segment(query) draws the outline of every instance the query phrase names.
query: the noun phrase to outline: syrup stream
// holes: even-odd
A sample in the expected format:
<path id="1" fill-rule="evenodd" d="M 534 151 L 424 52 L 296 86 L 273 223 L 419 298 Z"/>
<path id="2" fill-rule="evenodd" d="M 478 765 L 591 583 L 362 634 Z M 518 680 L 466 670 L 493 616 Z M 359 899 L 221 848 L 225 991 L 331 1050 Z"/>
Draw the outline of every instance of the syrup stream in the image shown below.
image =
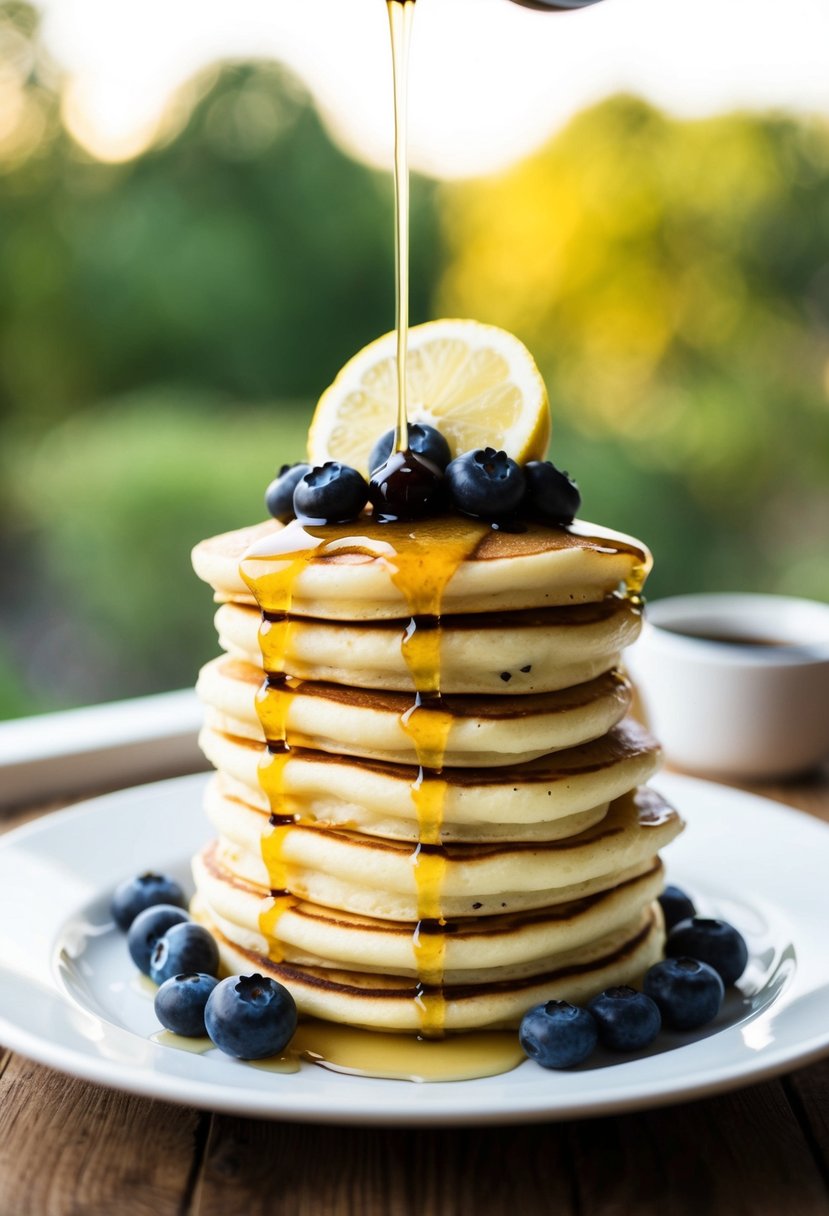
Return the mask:
<path id="1" fill-rule="evenodd" d="M 394 176 L 395 198 L 395 271 L 398 406 L 393 451 L 404 452 L 408 449 L 407 356 L 409 317 L 409 181 L 407 137 L 408 79 L 409 56 L 415 0 L 387 0 L 391 42 L 394 101 Z"/>

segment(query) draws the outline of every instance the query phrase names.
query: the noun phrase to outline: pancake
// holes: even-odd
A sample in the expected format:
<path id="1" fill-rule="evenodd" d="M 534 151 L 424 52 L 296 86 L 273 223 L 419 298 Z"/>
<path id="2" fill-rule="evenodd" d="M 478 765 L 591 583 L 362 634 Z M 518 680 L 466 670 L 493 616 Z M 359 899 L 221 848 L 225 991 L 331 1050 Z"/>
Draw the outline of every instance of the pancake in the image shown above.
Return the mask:
<path id="1" fill-rule="evenodd" d="M 605 817 L 609 805 L 607 801 L 592 808 L 556 819 L 534 823 L 458 824 L 444 819 L 441 812 L 436 828 L 441 843 L 489 843 L 507 840 L 547 842 L 572 836 L 586 830 Z M 384 813 L 374 816 L 364 807 L 357 804 L 333 804 L 325 820 L 293 810 L 298 820 L 326 828 L 339 828 L 359 832 L 365 835 L 407 842 L 413 846 L 419 842 L 423 828 L 415 818 L 395 819 Z M 216 774 L 217 788 L 221 793 L 258 811 L 269 811 L 267 795 L 260 791 L 261 799 L 253 801 L 249 787 L 223 771 Z M 280 792 L 273 801 L 287 811 L 288 802 Z"/>
<path id="2" fill-rule="evenodd" d="M 392 921 L 410 921 L 413 933 L 419 921 L 418 912 L 426 900 L 419 891 L 416 895 L 363 886 L 312 870 L 291 866 L 286 878 L 297 898 L 363 916 Z M 536 910 L 594 895 L 620 883 L 639 876 L 652 867 L 657 858 L 651 856 L 634 867 L 612 874 L 602 874 L 584 881 L 561 887 L 553 895 L 547 890 L 506 890 L 492 894 L 453 895 L 442 893 L 439 902 L 444 918 L 477 916 L 482 917 Z M 222 840 L 217 845 L 220 862 L 234 873 L 262 873 L 251 862 L 251 856 Z M 433 919 L 431 902 L 421 917 L 426 920 Z M 424 883 L 427 896 L 431 901 L 428 885 Z"/>
<path id="3" fill-rule="evenodd" d="M 402 764 L 424 763 L 430 767 L 455 766 L 491 766 L 519 763 L 602 736 L 623 718 L 630 704 L 630 683 L 615 670 L 583 685 L 550 693 L 492 698 L 453 695 L 441 698 L 438 708 L 423 704 L 412 712 L 411 695 L 288 679 L 288 683 L 262 685 L 262 672 L 251 664 L 225 656 L 208 662 L 201 672 L 195 689 L 206 706 L 205 722 L 218 731 L 255 739 L 286 740 L 290 745 Z M 440 738 L 440 755 L 426 757 L 418 746 L 418 738 Z"/>
<path id="4" fill-rule="evenodd" d="M 206 812 L 219 837 L 217 859 L 234 877 L 268 890 L 278 888 L 318 904 L 376 918 L 416 922 L 424 916 L 463 916 L 482 917 L 532 907 L 550 906 L 615 885 L 619 875 L 641 871 L 683 828 L 679 816 L 652 790 L 645 787 L 616 799 L 602 821 L 576 836 L 547 843 L 507 842 L 434 846 L 420 845 L 415 852 L 403 842 L 370 838 L 361 833 L 292 824 L 268 831 L 268 815 L 226 796 L 213 782 L 206 796 Z M 440 872 L 437 884 L 421 873 L 436 849 L 440 855 Z M 423 912 L 424 893 L 435 906 Z"/>
<path id="5" fill-rule="evenodd" d="M 660 754 L 657 744 L 637 722 L 627 718 L 598 740 L 523 764 L 481 769 L 443 769 L 443 826 L 498 828 L 498 838 L 513 827 L 518 838 L 528 825 L 559 821 L 603 805 L 647 781 L 659 766 Z M 409 833 L 418 829 L 417 810 L 412 798 L 412 786 L 418 777 L 417 768 L 382 764 L 293 747 L 286 763 L 278 757 L 281 808 L 327 824 L 347 824 L 369 832 L 371 823 L 409 823 Z M 200 744 L 209 761 L 243 788 L 240 799 L 262 809 L 272 809 L 261 780 L 267 780 L 268 755 L 263 742 L 232 736 L 205 727 L 200 734 Z M 378 836 L 400 834 L 377 830 Z"/>
<path id="6" fill-rule="evenodd" d="M 266 612 L 286 612 L 328 620 L 402 619 L 436 609 L 425 605 L 438 578 L 442 613 L 481 613 L 600 601 L 622 586 L 638 592 L 653 562 L 647 548 L 630 536 L 578 521 L 564 528 L 530 524 L 515 534 L 463 517 L 453 516 L 419 521 L 415 533 L 408 524 L 377 524 L 367 517 L 348 525 L 306 529 L 295 520 L 284 526 L 271 522 L 212 538 L 194 547 L 192 558 L 196 573 L 213 587 L 217 599 L 255 604 L 250 585 L 256 581 L 259 606 Z"/>
<path id="7" fill-rule="evenodd" d="M 330 958 L 329 946 L 351 942 L 357 965 L 364 974 L 390 976 L 403 980 L 418 980 L 423 974 L 411 949 L 412 933 L 409 925 L 409 964 L 399 970 L 369 963 L 372 935 L 365 930 L 352 930 L 350 936 L 345 925 L 341 925 L 339 935 L 333 934 L 323 943 L 324 953 L 318 954 L 285 946 L 282 940 L 277 941 L 256 933 L 250 933 L 236 923 L 223 918 L 205 896 L 205 908 L 223 936 L 234 942 L 237 946 L 264 954 L 273 962 L 318 968 L 355 969 L 355 960 L 346 958 L 338 963 Z M 578 948 L 607 954 L 627 942 L 641 924 L 645 907 L 644 903 L 635 913 L 605 933 L 579 941 L 570 950 L 557 950 L 521 961 L 511 956 L 505 947 L 500 952 L 501 961 L 490 966 L 482 965 L 440 970 L 439 982 L 444 985 L 475 985 L 520 981 L 555 970 L 564 958 L 571 959 Z M 390 940 L 394 935 L 386 933 L 386 938 Z M 420 927 L 417 934 L 424 934 Z M 489 945 L 497 947 L 497 941 Z"/>
<path id="8" fill-rule="evenodd" d="M 447 984 L 432 992 L 418 983 L 375 973 L 276 963 L 266 955 L 237 946 L 222 933 L 199 897 L 190 908 L 196 920 L 208 927 L 218 943 L 222 967 L 227 974 L 267 974 L 290 988 L 301 1014 L 383 1031 L 421 1032 L 423 1027 L 423 1005 L 431 998 L 440 1002 L 442 1028 L 449 1033 L 480 1028 L 517 1027 L 523 1014 L 535 1004 L 556 999 L 583 1004 L 607 986 L 638 983 L 646 970 L 661 957 L 664 943 L 664 928 L 658 905 L 651 905 L 630 937 L 609 951 L 583 946 L 558 957 L 556 969 L 524 979 L 483 984 Z"/>
<path id="9" fill-rule="evenodd" d="M 273 901 L 268 890 L 239 879 L 222 865 L 215 844 L 208 845 L 194 860 L 194 874 L 201 899 L 224 935 L 243 947 L 286 962 L 346 968 L 417 977 L 418 963 L 411 923 L 382 921 L 300 901 L 280 914 L 276 923 L 276 939 L 268 930 L 267 913 Z M 605 891 L 574 901 L 528 913 L 454 920 L 438 929 L 444 939 L 442 959 L 445 982 L 484 982 L 497 976 L 515 978 L 531 974 L 533 970 L 549 970 L 551 957 L 627 928 L 660 893 L 664 879 L 662 865 L 657 861 L 644 872 Z M 429 933 L 428 922 L 418 931 Z"/>
<path id="10" fill-rule="evenodd" d="M 553 691 L 585 683 L 618 665 L 621 650 L 635 641 L 641 627 L 641 606 L 616 594 L 596 603 L 509 613 L 441 616 L 439 654 L 441 690 L 445 693 L 511 695 Z M 214 617 L 223 650 L 271 673 L 286 670 L 298 678 L 359 687 L 414 692 L 414 683 L 402 646 L 410 620 L 351 623 L 336 623 L 293 616 L 286 625 L 264 621 L 259 610 L 242 604 L 224 603 Z"/>

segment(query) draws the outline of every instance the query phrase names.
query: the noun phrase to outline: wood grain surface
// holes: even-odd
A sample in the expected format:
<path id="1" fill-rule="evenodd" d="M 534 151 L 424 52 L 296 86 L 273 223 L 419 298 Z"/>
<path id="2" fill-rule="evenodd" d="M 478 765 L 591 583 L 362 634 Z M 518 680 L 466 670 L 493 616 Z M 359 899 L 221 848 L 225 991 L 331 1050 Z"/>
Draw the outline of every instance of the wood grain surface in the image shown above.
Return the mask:
<path id="1" fill-rule="evenodd" d="M 267 1122 L 209 1113 L 139 1098 L 69 1078 L 0 1048 L 0 1216 L 349 1216 L 729 1216 L 829 1216 L 829 1059 L 775 1080 L 714 1098 L 656 1110 L 575 1122 L 452 1130 L 363 1129 Z M 829 820 L 829 774 L 823 772 L 790 784 L 741 786 Z M 8 829 L 60 805 L 21 808 L 0 821 L 0 830 Z"/>

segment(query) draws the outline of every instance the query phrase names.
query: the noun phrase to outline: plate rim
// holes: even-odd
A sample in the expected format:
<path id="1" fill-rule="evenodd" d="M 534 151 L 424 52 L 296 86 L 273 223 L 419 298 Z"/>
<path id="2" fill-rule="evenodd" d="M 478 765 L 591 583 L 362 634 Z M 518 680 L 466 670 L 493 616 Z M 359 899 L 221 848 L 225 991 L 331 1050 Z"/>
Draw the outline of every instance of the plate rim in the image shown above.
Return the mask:
<path id="1" fill-rule="evenodd" d="M 798 1066 L 804 1066 L 829 1054 L 829 1023 L 819 1032 L 794 1042 L 776 1043 L 763 1055 L 746 1056 L 724 1073 L 721 1066 L 691 1069 L 685 1082 L 678 1085 L 673 1077 L 642 1088 L 618 1092 L 594 1083 L 584 1095 L 558 1104 L 553 1081 L 545 1102 L 542 1093 L 528 1095 L 503 1109 L 476 1102 L 474 1090 L 482 1081 L 439 1083 L 414 1087 L 433 1094 L 436 1100 L 420 1107 L 406 1098 L 413 1090 L 411 1082 L 383 1081 L 379 1100 L 321 1110 L 319 1094 L 294 1090 L 277 1093 L 215 1082 L 163 1074 L 123 1061 L 113 1061 L 73 1044 L 51 1041 L 0 1013 L 0 1042 L 12 1051 L 73 1077 L 137 1095 L 228 1114 L 339 1125 L 466 1126 L 553 1121 L 607 1115 L 695 1100 L 769 1079 Z M 172 792 L 196 793 L 211 775 L 200 773 L 120 789 L 33 819 L 0 835 L 0 853 L 41 837 L 48 841 L 59 821 L 61 826 L 105 815 L 112 806 L 133 800 L 154 802 Z M 782 819 L 795 817 L 802 829 L 815 832 L 825 847 L 829 847 L 829 825 L 817 817 L 767 797 L 684 774 L 663 772 L 654 777 L 653 785 L 666 787 L 669 797 L 725 798 Z M 59 1016 L 78 1006 L 50 969 L 53 999 Z M 365 1085 L 365 1078 L 338 1075 L 344 1098 L 354 1085 Z M 71 917 L 74 909 L 66 909 L 55 926 L 55 936 Z M 0 973 L 11 982 L 22 978 L 11 969 L 0 965 Z M 482 1078 L 489 1090 L 500 1079 Z M 127 1027 L 116 1027 L 122 1034 L 133 1034 Z M 616 1066 L 636 1066 L 635 1059 Z"/>

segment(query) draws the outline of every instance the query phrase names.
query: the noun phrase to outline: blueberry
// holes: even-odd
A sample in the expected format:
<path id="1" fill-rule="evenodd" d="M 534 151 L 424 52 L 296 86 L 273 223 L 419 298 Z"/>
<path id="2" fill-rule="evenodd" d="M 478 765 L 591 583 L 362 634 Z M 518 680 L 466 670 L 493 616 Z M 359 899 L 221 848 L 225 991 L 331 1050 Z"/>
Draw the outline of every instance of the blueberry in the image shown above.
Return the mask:
<path id="1" fill-rule="evenodd" d="M 424 423 L 414 423 L 408 426 L 408 450 L 426 458 L 443 471 L 452 459 L 448 442 L 436 428 Z M 369 469 L 372 474 L 383 465 L 391 455 L 394 447 L 395 431 L 391 429 L 382 435 L 373 447 L 369 459 Z"/>
<path id="2" fill-rule="evenodd" d="M 256 974 L 249 976 L 234 976 L 221 981 L 209 996 L 205 1011 L 205 1023 L 208 1035 L 219 1048 L 229 1055 L 242 1059 L 258 1059 L 281 1052 L 293 1036 L 297 1022 L 297 1012 L 295 1002 L 289 991 L 273 979 Z"/>
<path id="3" fill-rule="evenodd" d="M 409 450 L 394 453 L 372 473 L 369 485 L 369 496 L 374 508 L 374 514 L 379 523 L 400 520 L 412 520 L 440 512 L 446 505 L 446 487 L 444 475 L 439 467 L 426 457 Z"/>
<path id="4" fill-rule="evenodd" d="M 186 907 L 186 898 L 180 885 L 172 878 L 166 875 L 149 872 L 123 881 L 116 889 L 112 897 L 110 908 L 111 914 L 117 925 L 122 931 L 126 932 L 138 914 L 152 906 L 163 904 Z"/>
<path id="5" fill-rule="evenodd" d="M 167 931 L 175 925 L 187 922 L 191 919 L 185 910 L 171 905 L 161 904 L 146 909 L 135 918 L 128 931 L 127 938 L 128 949 L 133 961 L 142 973 L 149 976 L 150 972 L 150 959 L 157 942 Z"/>
<path id="6" fill-rule="evenodd" d="M 197 1037 L 206 1035 L 204 1012 L 208 997 L 219 981 L 213 975 L 201 973 L 175 975 L 166 980 L 159 988 L 154 1001 L 154 1008 L 157 1018 L 166 1029 L 176 1034 L 191 1037 Z"/>
<path id="7" fill-rule="evenodd" d="M 599 1038 L 603 1046 L 615 1051 L 627 1052 L 643 1049 L 655 1039 L 661 1027 L 661 1015 L 658 1007 L 650 997 L 627 986 L 611 987 L 601 993 L 590 1002 L 588 1007 L 597 1022 Z"/>
<path id="8" fill-rule="evenodd" d="M 696 908 L 693 902 L 687 894 L 679 888 L 673 885 L 667 885 L 659 897 L 659 902 L 663 912 L 666 928 L 668 932 L 681 921 L 691 918 L 696 914 Z"/>
<path id="9" fill-rule="evenodd" d="M 545 521 L 561 524 L 568 524 L 572 522 L 581 505 L 581 497 L 576 483 L 570 478 L 569 474 L 556 468 L 551 462 L 532 461 L 523 466 L 526 482 L 526 504 L 529 509 L 542 517 Z"/>
<path id="10" fill-rule="evenodd" d="M 724 996 L 724 985 L 718 973 L 711 967 L 693 958 L 680 957 L 666 959 L 650 968 L 644 979 L 644 990 L 658 1005 L 666 1025 L 677 1030 L 693 1030 L 710 1022 L 719 1012 Z"/>
<path id="11" fill-rule="evenodd" d="M 293 505 L 295 515 L 302 523 L 344 523 L 356 519 L 368 500 L 368 484 L 356 469 L 338 462 L 329 461 L 320 466 L 314 467 L 299 479 L 294 490 Z"/>
<path id="12" fill-rule="evenodd" d="M 735 928 L 726 922 L 717 919 L 694 916 L 677 924 L 668 935 L 665 954 L 674 958 L 684 956 L 697 959 L 714 968 L 726 986 L 735 983 L 745 969 L 748 959 L 748 950 L 745 940 Z"/>
<path id="13" fill-rule="evenodd" d="M 598 1033 L 595 1020 L 588 1011 L 564 1001 L 552 1000 L 528 1010 L 522 1019 L 519 1032 L 519 1040 L 525 1053 L 543 1067 L 551 1069 L 562 1069 L 575 1066 L 588 1058 L 597 1045 Z"/>
<path id="14" fill-rule="evenodd" d="M 200 925 L 191 921 L 172 926 L 155 944 L 150 959 L 150 978 L 159 986 L 176 974 L 198 972 L 214 975 L 218 972 L 219 962 L 218 948 L 212 935 Z"/>
<path id="15" fill-rule="evenodd" d="M 299 463 L 292 465 L 283 465 L 280 469 L 278 475 L 268 486 L 265 492 L 265 504 L 271 516 L 282 522 L 287 522 L 294 516 L 293 497 L 296 486 L 301 478 L 307 473 L 311 471 L 311 466 L 306 463 Z"/>
<path id="16" fill-rule="evenodd" d="M 467 514 L 486 519 L 499 519 L 513 514 L 524 497 L 525 478 L 521 467 L 504 452 L 488 448 L 469 451 L 455 458 L 448 466 L 445 474 L 452 498 L 457 508 Z"/>

